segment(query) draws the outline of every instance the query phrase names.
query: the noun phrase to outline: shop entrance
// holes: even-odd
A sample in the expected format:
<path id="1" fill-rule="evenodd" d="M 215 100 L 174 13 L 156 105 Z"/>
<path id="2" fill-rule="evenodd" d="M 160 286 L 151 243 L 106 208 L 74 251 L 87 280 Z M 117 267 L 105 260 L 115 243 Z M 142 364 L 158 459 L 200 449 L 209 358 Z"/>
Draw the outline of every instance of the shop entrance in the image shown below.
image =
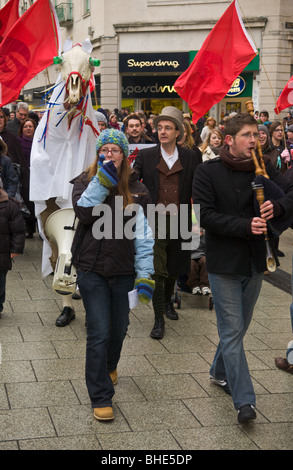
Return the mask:
<path id="1" fill-rule="evenodd" d="M 129 99 L 123 99 L 121 104 L 122 108 L 127 108 L 130 112 L 134 112 L 139 109 L 143 110 L 146 115 L 153 114 L 160 114 L 162 109 L 167 106 L 173 106 L 183 111 L 183 101 L 180 99 L 157 99 L 143 98 L 136 100 L 138 99 L 133 100 Z"/>
<path id="2" fill-rule="evenodd" d="M 181 99 L 141 99 L 141 109 L 143 109 L 144 113 L 147 114 L 156 114 L 156 115 L 160 114 L 162 109 L 167 106 L 173 106 L 181 110 L 182 110 L 182 107 L 183 103 Z"/>

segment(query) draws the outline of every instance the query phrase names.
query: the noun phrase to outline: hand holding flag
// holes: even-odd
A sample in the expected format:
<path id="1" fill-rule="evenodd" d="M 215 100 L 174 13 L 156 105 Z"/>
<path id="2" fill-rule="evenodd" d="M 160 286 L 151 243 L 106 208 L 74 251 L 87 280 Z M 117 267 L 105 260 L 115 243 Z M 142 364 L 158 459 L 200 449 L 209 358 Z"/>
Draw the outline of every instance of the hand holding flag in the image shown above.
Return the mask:
<path id="1" fill-rule="evenodd" d="M 293 76 L 292 76 L 287 83 L 279 97 L 276 104 L 276 108 L 274 110 L 276 114 L 278 114 L 283 110 L 291 106 L 293 106 Z"/>

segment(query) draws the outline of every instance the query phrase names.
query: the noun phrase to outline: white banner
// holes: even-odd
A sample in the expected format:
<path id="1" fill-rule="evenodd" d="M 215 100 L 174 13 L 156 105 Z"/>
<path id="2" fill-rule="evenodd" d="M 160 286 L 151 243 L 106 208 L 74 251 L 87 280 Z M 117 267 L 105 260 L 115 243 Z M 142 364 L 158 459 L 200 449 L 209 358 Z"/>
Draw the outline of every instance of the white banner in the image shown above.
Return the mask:
<path id="1" fill-rule="evenodd" d="M 132 166 L 135 159 L 140 150 L 146 148 L 153 147 L 157 145 L 158 144 L 154 143 L 152 144 L 129 144 L 129 154 L 128 158 L 129 162 L 131 165 Z"/>

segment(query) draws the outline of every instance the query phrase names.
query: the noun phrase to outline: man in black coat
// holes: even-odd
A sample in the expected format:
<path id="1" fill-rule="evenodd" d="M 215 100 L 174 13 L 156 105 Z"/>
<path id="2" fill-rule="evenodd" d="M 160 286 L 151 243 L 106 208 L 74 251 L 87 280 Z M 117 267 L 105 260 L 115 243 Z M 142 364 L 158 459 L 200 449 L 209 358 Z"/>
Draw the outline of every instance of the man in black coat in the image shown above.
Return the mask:
<path id="1" fill-rule="evenodd" d="M 156 285 L 153 297 L 153 304 L 155 316 L 155 323 L 150 335 L 155 339 L 163 338 L 165 329 L 164 314 L 170 319 L 178 320 L 178 313 L 174 310 L 171 300 L 174 289 L 175 282 L 179 274 L 189 273 L 191 258 L 190 250 L 186 250 L 182 243 L 186 242 L 183 235 L 183 229 L 186 232 L 191 230 L 191 195 L 193 177 L 196 167 L 201 161 L 201 152 L 187 149 L 178 146 L 176 142 L 181 140 L 184 134 L 183 115 L 179 109 L 170 106 L 164 108 L 161 114 L 154 119 L 154 125 L 158 133 L 159 145 L 141 150 L 135 160 L 133 169 L 135 169 L 150 193 L 153 205 L 161 205 L 162 211 L 156 211 L 155 222 L 154 268 L 155 272 L 154 278 Z M 185 225 L 180 223 L 180 214 L 186 209 L 187 216 Z"/>
<path id="2" fill-rule="evenodd" d="M 221 387 L 231 395 L 235 408 L 238 412 L 238 422 L 242 423 L 256 418 L 255 408 L 255 395 L 250 376 L 243 345 L 243 340 L 252 318 L 253 310 L 261 288 L 264 272 L 267 268 L 266 263 L 266 247 L 264 239 L 268 221 L 272 222 L 293 215 L 293 185 L 287 182 L 273 166 L 268 158 L 264 157 L 267 174 L 286 194 L 276 200 L 266 200 L 261 206 L 258 216 L 251 182 L 255 180 L 255 169 L 252 156 L 257 147 L 258 129 L 256 120 L 249 114 L 238 114 L 227 122 L 225 130 L 225 145 L 217 158 L 204 163 L 197 168 L 193 183 L 193 204 L 200 204 L 200 224 L 206 231 L 206 261 L 217 319 L 218 330 L 220 339 L 210 371 L 210 380 Z"/>
<path id="3" fill-rule="evenodd" d="M 18 102 L 17 104 L 15 117 L 12 121 L 8 121 L 7 124 L 7 130 L 16 136 L 18 136 L 18 133 L 21 123 L 24 122 L 27 117 L 28 119 L 29 108 L 28 104 L 24 102 Z"/>

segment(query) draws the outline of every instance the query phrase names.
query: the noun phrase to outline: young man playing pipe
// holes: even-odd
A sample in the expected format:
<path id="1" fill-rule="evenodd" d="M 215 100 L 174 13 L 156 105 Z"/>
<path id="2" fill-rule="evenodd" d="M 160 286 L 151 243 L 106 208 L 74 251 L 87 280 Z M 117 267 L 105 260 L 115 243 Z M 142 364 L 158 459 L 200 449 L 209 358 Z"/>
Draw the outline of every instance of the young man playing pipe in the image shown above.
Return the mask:
<path id="1" fill-rule="evenodd" d="M 260 216 L 256 215 L 253 189 L 251 184 L 255 178 L 255 170 L 252 154 L 257 148 L 258 129 L 256 120 L 249 114 L 238 114 L 227 122 L 225 130 L 225 144 L 218 158 L 205 162 L 197 168 L 193 182 L 193 204 L 200 204 L 201 225 L 206 231 L 206 254 L 207 266 L 217 319 L 218 330 L 220 339 L 210 371 L 210 377 L 212 382 L 223 387 L 226 392 L 231 394 L 235 409 L 238 411 L 238 422 L 242 423 L 256 418 L 255 407 L 255 395 L 243 346 L 244 337 L 252 318 L 254 307 L 259 295 L 266 266 L 266 248 L 263 234 L 267 229 L 267 220 L 293 215 L 293 185 L 286 182 L 278 171 L 272 166 L 269 159 L 265 159 L 266 170 L 270 179 L 283 189 L 286 195 L 276 201 L 272 199 L 263 203 L 260 208 Z"/>

